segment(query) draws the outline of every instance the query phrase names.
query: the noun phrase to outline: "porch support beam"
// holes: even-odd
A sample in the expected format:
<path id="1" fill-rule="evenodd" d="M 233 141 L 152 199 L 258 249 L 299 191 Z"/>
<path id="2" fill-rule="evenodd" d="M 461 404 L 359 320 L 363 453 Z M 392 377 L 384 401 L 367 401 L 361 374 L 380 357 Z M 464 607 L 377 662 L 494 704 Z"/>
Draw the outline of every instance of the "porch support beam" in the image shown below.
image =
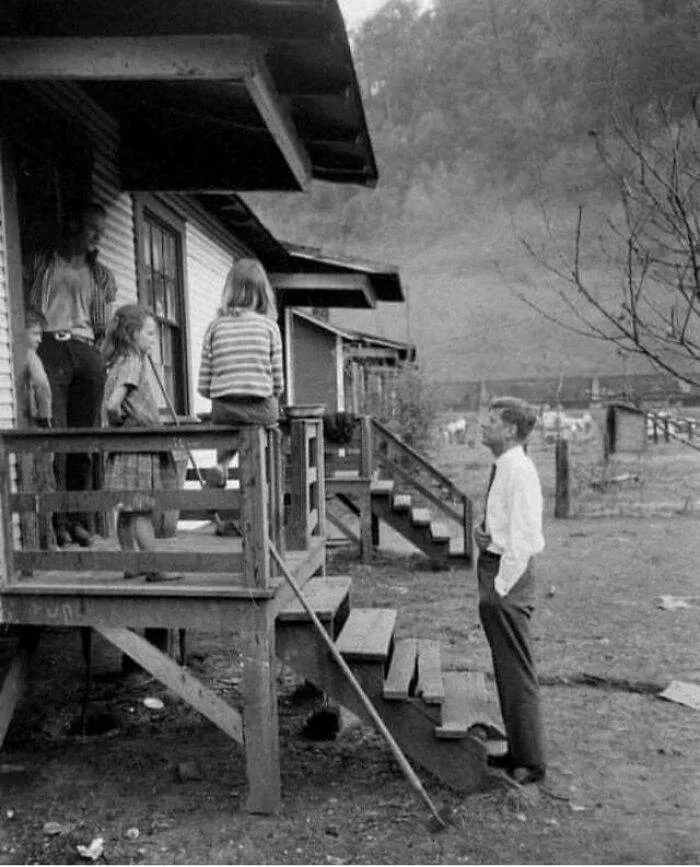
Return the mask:
<path id="1" fill-rule="evenodd" d="M 213 723 L 230 737 L 240 744 L 244 743 L 242 718 L 240 713 L 171 659 L 139 635 L 129 629 L 108 627 L 95 624 L 94 629 L 123 652 L 133 659 L 160 681 Z"/>
<path id="2" fill-rule="evenodd" d="M 287 107 L 278 93 L 265 62 L 262 48 L 249 38 L 241 35 L 127 37 L 74 37 L 0 38 L 0 81 L 52 80 L 103 81 L 212 81 L 242 82 L 301 189 L 306 189 L 313 175 L 310 156 L 297 132 Z"/>
<path id="3" fill-rule="evenodd" d="M 377 299 L 376 294 L 367 275 L 354 273 L 322 273 L 312 272 L 296 273 L 272 272 L 269 276 L 273 288 L 280 291 L 299 291 L 310 292 L 336 291 L 362 294 L 370 308 L 376 307 Z"/>
<path id="4" fill-rule="evenodd" d="M 0 38 L 0 80 L 95 80 L 110 81 L 173 80 L 244 80 L 253 66 L 262 59 L 261 51 L 250 38 L 239 35 L 181 36 L 121 37 L 22 37 Z"/>

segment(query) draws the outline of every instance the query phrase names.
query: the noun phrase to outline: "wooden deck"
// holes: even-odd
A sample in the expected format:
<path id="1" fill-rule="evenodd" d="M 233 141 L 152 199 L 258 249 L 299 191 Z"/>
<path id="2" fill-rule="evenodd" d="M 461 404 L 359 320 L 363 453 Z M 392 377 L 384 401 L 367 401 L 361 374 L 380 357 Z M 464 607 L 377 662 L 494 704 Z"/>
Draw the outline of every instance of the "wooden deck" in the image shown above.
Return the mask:
<path id="1" fill-rule="evenodd" d="M 232 627 L 239 618 L 246 618 L 251 602 L 275 599 L 276 607 L 283 607 L 287 600 L 286 584 L 282 578 L 273 578 L 268 588 L 244 586 L 240 572 L 181 572 L 184 580 L 171 583 L 147 583 L 142 579 L 124 579 L 122 571 L 83 571 L 35 570 L 33 574 L 24 576 L 18 581 L 0 590 L 0 607 L 3 622 L 19 624 L 86 626 L 99 622 L 107 625 L 158 626 L 173 628 L 198 628 L 226 622 Z M 232 563 L 239 564 L 242 546 L 240 538 L 215 536 L 211 526 L 203 530 L 179 532 L 175 538 L 158 540 L 157 552 L 231 555 Z M 325 547 L 322 539 L 318 539 L 305 551 L 286 551 L 285 564 L 302 587 L 312 575 L 322 569 L 325 561 Z M 91 551 L 118 552 L 116 540 L 99 538 Z"/>

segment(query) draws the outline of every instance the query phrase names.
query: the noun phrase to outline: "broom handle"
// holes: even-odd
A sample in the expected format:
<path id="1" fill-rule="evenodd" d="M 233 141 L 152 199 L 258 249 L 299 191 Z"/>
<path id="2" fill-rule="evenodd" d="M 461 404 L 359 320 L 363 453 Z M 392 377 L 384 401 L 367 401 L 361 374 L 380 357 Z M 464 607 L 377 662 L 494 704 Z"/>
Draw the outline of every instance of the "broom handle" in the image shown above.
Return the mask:
<path id="1" fill-rule="evenodd" d="M 386 741 L 405 776 L 424 801 L 440 827 L 445 827 L 445 822 L 440 816 L 420 780 L 374 706 L 326 631 L 314 611 L 309 605 L 300 588 L 290 573 L 271 539 L 268 544 L 270 553 L 321 637 L 338 665 L 379 731 Z"/>
<path id="2" fill-rule="evenodd" d="M 154 363 L 152 356 L 149 354 L 148 356 L 154 376 L 158 384 L 167 406 L 175 427 L 180 427 L 180 425 L 175 408 Z M 191 449 L 185 439 L 180 440 L 194 469 L 201 487 L 205 487 L 206 483 L 199 469 Z"/>

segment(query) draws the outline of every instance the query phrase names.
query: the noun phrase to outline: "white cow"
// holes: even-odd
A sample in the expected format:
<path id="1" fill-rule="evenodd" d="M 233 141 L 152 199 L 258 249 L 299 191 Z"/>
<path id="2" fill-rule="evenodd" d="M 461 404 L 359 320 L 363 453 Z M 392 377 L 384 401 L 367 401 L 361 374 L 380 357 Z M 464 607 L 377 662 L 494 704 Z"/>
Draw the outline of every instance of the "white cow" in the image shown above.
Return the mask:
<path id="1" fill-rule="evenodd" d="M 467 432 L 467 420 L 463 417 L 459 419 L 448 423 L 445 429 L 445 438 L 448 443 L 453 444 L 457 443 L 464 444 Z"/>

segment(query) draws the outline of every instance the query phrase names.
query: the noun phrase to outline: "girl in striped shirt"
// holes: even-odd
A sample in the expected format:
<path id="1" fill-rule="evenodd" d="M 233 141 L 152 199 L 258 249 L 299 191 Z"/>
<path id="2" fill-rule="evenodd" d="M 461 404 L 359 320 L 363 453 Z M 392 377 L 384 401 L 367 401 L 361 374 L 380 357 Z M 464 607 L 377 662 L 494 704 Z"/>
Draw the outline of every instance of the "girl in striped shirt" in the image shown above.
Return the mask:
<path id="1" fill-rule="evenodd" d="M 212 401 L 212 422 L 216 424 L 243 425 L 271 425 L 277 421 L 279 413 L 279 399 L 284 387 L 281 334 L 277 325 L 273 292 L 263 266 L 255 259 L 240 259 L 230 270 L 225 281 L 220 307 L 204 336 L 197 392 Z M 229 465 L 236 452 L 236 448 L 217 452 L 217 472 L 210 477 L 210 483 L 225 487 Z"/>

